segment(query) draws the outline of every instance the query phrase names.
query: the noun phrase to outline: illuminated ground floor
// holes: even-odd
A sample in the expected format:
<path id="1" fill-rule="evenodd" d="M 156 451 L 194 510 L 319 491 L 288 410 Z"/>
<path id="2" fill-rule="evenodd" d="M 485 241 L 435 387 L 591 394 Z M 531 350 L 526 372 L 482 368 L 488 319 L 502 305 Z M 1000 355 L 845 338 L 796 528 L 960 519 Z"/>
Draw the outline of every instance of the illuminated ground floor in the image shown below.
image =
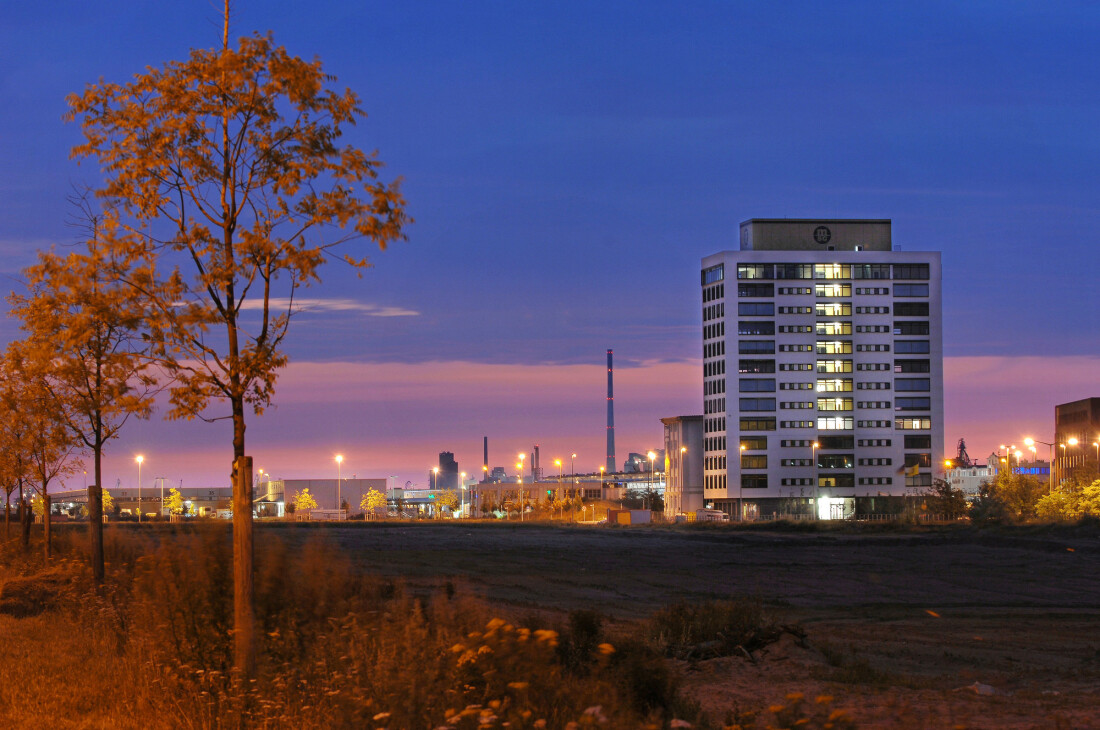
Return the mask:
<path id="1" fill-rule="evenodd" d="M 708 500 L 706 507 L 720 510 L 730 515 L 731 520 L 736 521 L 740 518 L 745 521 L 787 519 L 797 520 L 808 519 L 831 520 L 886 520 L 902 518 L 908 514 L 914 514 L 920 509 L 923 499 L 918 496 L 909 497 L 895 496 L 823 496 L 812 497 L 755 498 L 747 496 L 742 498 Z"/>

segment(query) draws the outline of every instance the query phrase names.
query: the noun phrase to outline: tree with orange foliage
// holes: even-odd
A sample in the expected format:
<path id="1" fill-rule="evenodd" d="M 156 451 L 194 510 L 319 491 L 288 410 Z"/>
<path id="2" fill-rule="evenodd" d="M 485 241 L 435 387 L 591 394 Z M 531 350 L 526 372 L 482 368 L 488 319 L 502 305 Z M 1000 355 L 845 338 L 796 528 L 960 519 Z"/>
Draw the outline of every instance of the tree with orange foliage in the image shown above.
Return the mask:
<path id="1" fill-rule="evenodd" d="M 86 197 L 77 197 L 72 201 L 79 206 L 88 237 L 84 249 L 63 257 L 53 252 L 39 252 L 38 263 L 25 271 L 28 283 L 28 294 L 12 294 L 13 313 L 22 320 L 22 328 L 27 334 L 26 346 L 35 349 L 35 356 L 43 365 L 43 385 L 66 406 L 58 411 L 71 431 L 93 454 L 94 480 L 88 487 L 90 553 L 94 579 L 99 583 L 104 578 L 102 476 L 102 457 L 106 442 L 115 438 L 131 414 L 145 419 L 152 411 L 155 380 L 151 375 L 147 340 L 143 339 L 143 307 L 124 281 L 132 264 L 120 251 L 103 240 L 102 217 L 94 211 Z"/>
<path id="2" fill-rule="evenodd" d="M 212 400 L 226 401 L 233 428 L 234 664 L 247 676 L 254 667 L 253 548 L 251 460 L 245 449 L 246 408 L 259 415 L 271 401 L 278 371 L 288 361 L 281 348 L 300 288 L 319 281 L 320 267 L 350 240 L 369 240 L 381 247 L 401 238 L 408 220 L 397 182 L 381 182 L 377 156 L 340 143 L 344 130 L 363 116 L 355 93 L 335 90 L 320 63 L 291 56 L 268 35 L 243 37 L 234 49 L 229 42 L 229 1 L 225 0 L 221 48 L 192 51 L 188 59 L 149 69 L 126 84 L 95 83 L 69 98 L 71 118 L 80 122 L 85 140 L 72 151 L 75 157 L 96 159 L 105 177 L 100 193 L 117 216 L 123 233 L 115 241 L 148 263 L 128 280 L 152 310 L 151 337 L 160 360 L 176 379 L 170 391 L 171 417 L 212 419 L 205 411 Z M 360 270 L 369 266 L 362 250 L 337 257 Z"/>
<path id="3" fill-rule="evenodd" d="M 71 458 L 78 448 L 78 442 L 67 425 L 69 405 L 56 397 L 47 384 L 47 373 L 51 362 L 25 341 L 17 341 L 10 344 L 4 358 L 3 366 L 4 374 L 9 386 L 5 395 L 10 396 L 23 428 L 20 447 L 27 467 L 28 483 L 42 500 L 44 535 L 44 555 L 48 559 L 52 556 L 51 510 L 50 483 L 77 470 Z"/>

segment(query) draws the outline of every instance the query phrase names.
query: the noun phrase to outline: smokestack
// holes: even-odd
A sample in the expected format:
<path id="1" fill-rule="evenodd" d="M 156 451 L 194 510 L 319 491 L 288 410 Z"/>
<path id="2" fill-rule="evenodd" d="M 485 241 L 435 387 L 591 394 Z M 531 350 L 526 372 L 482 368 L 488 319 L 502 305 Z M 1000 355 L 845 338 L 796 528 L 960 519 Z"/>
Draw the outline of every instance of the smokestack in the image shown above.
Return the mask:
<path id="1" fill-rule="evenodd" d="M 488 481 L 488 475 L 489 471 L 488 464 L 488 440 L 487 436 L 483 436 L 483 481 Z"/>
<path id="2" fill-rule="evenodd" d="M 616 470 L 615 465 L 614 420 L 613 377 L 613 350 L 609 349 L 607 351 L 607 450 L 606 471 L 613 474 Z"/>

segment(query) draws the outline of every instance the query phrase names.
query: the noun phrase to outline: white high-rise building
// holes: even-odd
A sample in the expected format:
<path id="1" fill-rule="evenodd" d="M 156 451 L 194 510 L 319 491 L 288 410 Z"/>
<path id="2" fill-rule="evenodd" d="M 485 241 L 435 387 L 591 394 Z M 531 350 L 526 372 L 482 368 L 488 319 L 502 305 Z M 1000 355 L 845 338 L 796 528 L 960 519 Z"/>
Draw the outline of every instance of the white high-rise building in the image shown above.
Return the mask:
<path id="1" fill-rule="evenodd" d="M 941 279 L 939 251 L 893 251 L 890 220 L 827 220 L 753 219 L 740 224 L 740 250 L 717 253 L 702 259 L 704 407 L 704 499 L 708 505 L 748 518 L 798 513 L 828 519 L 887 512 L 898 507 L 885 497 L 901 497 L 925 491 L 944 462 Z"/>

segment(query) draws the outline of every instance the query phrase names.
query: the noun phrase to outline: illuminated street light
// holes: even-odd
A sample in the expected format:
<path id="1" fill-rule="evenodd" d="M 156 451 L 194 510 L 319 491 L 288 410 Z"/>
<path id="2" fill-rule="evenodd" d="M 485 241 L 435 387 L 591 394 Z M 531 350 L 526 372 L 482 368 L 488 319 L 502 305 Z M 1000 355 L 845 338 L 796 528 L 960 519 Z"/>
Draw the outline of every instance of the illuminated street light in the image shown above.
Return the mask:
<path id="1" fill-rule="evenodd" d="M 467 474 L 466 472 L 461 472 L 460 477 L 461 497 L 460 514 L 464 513 L 465 509 L 465 495 L 466 487 L 465 482 Z"/>
<path id="2" fill-rule="evenodd" d="M 523 493 L 524 491 L 522 487 L 523 481 L 523 464 L 522 460 L 523 454 L 520 454 L 521 461 L 516 464 L 518 473 L 517 482 L 520 486 L 519 491 L 519 507 L 521 522 L 523 521 Z"/>
<path id="3" fill-rule="evenodd" d="M 336 454 L 335 459 L 338 470 L 337 493 L 337 498 L 336 509 L 342 509 L 342 475 L 341 470 L 343 458 L 342 454 Z"/>
<path id="4" fill-rule="evenodd" d="M 557 466 L 559 470 L 559 483 L 563 475 L 562 465 L 562 461 L 560 458 L 556 458 L 554 461 L 555 466 Z"/>
<path id="5" fill-rule="evenodd" d="M 817 520 L 819 508 L 818 503 L 818 481 L 817 472 L 816 451 L 820 446 L 819 442 L 815 441 L 812 444 L 812 462 L 811 466 L 812 470 L 812 475 L 814 494 L 814 519 Z"/>
<path id="6" fill-rule="evenodd" d="M 144 459 L 143 455 L 138 455 L 135 460 L 138 466 L 138 522 L 141 523 L 141 514 L 142 510 L 141 503 L 141 470 Z"/>
<path id="7" fill-rule="evenodd" d="M 1047 442 L 1035 439 L 1031 437 L 1025 437 L 1024 444 L 1031 448 L 1032 452 L 1036 454 L 1035 444 L 1040 443 L 1048 446 L 1048 456 L 1050 473 L 1048 477 L 1048 493 L 1052 492 L 1053 486 L 1055 479 L 1055 474 L 1053 452 L 1054 444 L 1051 442 Z"/>
<path id="8" fill-rule="evenodd" d="M 739 479 L 739 498 L 738 502 L 739 508 L 739 513 L 738 522 L 743 521 L 743 479 Z M 747 447 L 743 442 L 740 446 L 741 461 L 743 462 L 744 453 Z M 742 466 L 739 462 L 739 468 Z"/>

